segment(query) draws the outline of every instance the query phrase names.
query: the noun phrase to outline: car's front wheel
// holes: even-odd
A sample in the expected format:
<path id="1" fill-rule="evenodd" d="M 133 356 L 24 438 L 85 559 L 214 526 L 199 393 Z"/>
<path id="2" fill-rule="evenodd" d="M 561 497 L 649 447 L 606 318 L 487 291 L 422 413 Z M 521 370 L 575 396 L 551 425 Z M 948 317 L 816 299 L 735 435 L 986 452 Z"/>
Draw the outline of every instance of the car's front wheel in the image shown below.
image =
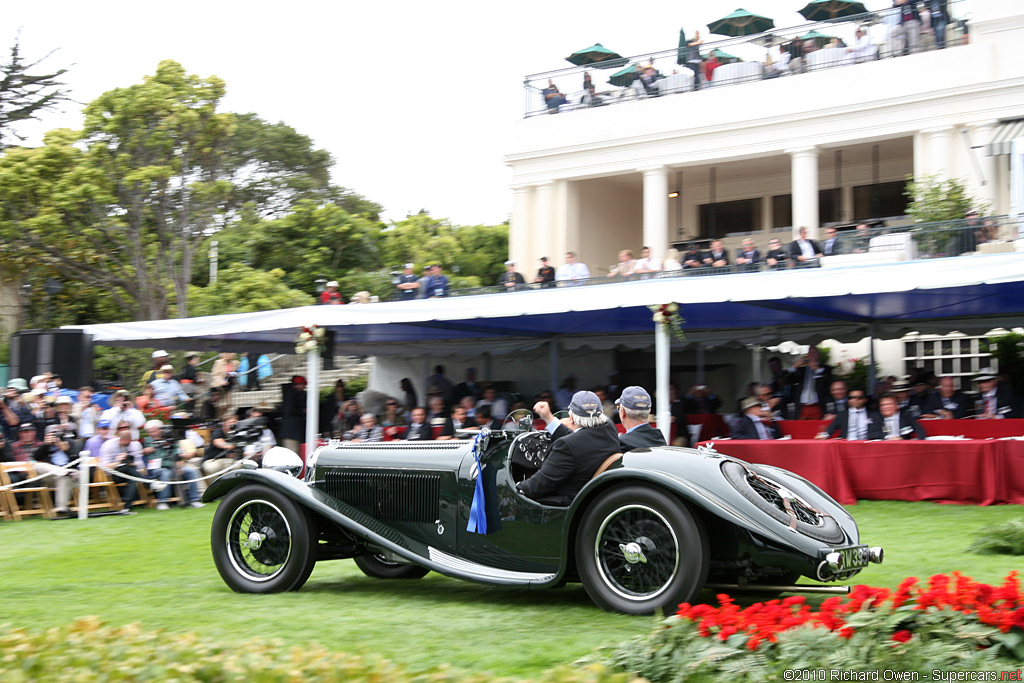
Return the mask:
<path id="1" fill-rule="evenodd" d="M 272 593 L 299 589 L 307 580 L 316 561 L 317 543 L 314 527 L 304 510 L 286 495 L 268 487 L 256 484 L 235 488 L 222 500 L 215 514 L 211 534 L 211 540 L 215 565 L 226 584 L 235 591 L 253 593 Z"/>
<path id="2" fill-rule="evenodd" d="M 420 566 L 389 561 L 379 554 L 355 556 L 354 561 L 361 571 L 369 577 L 383 579 L 416 579 L 421 578 L 427 574 L 429 570 Z"/>
<path id="3" fill-rule="evenodd" d="M 702 522 L 678 499 L 660 490 L 632 486 L 610 490 L 588 508 L 576 540 L 577 566 L 584 586 L 593 601 L 606 610 L 632 614 L 649 614 L 660 608 L 668 612 L 674 611 L 679 603 L 691 600 L 703 587 L 709 568 L 709 548 Z"/>

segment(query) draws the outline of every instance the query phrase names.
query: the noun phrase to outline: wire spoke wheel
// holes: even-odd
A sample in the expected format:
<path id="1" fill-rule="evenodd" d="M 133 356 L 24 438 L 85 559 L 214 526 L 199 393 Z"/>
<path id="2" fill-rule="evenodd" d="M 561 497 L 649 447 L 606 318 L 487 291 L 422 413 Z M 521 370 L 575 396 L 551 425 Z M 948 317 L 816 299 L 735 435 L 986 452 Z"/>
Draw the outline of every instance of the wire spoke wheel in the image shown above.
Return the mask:
<path id="1" fill-rule="evenodd" d="M 632 598 L 652 598 L 666 590 L 677 573 L 679 563 L 678 540 L 666 519 L 656 511 L 646 506 L 632 505 L 620 508 L 607 518 L 599 531 L 594 550 L 598 566 L 608 585 L 625 597 Z"/>
<path id="2" fill-rule="evenodd" d="M 252 500 L 235 510 L 228 524 L 226 541 L 229 549 L 230 560 L 238 571 L 257 581 L 265 581 L 277 575 L 290 557 L 292 532 L 282 512 L 272 504 L 261 500 Z"/>

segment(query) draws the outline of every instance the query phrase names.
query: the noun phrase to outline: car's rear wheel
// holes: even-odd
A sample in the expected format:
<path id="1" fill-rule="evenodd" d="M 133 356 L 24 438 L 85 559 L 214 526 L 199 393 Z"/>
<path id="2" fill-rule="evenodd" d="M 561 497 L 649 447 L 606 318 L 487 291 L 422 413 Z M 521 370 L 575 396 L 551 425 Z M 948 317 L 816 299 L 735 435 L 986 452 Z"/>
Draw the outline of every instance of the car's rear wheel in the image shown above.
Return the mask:
<path id="1" fill-rule="evenodd" d="M 354 561 L 361 571 L 369 577 L 383 579 L 416 579 L 421 578 L 427 574 L 429 570 L 420 566 L 389 561 L 379 554 L 355 556 Z"/>
<path id="2" fill-rule="evenodd" d="M 669 613 L 674 612 L 679 603 L 691 600 L 703 587 L 709 568 L 709 549 L 702 523 L 683 502 L 660 490 L 631 486 L 610 490 L 588 508 L 576 539 L 577 566 L 583 585 L 594 602 L 606 610 L 631 614 L 650 614 L 660 608 Z"/>
<path id="3" fill-rule="evenodd" d="M 769 473 L 754 465 L 743 465 L 737 462 L 729 460 L 722 463 L 722 472 L 726 479 L 738 492 L 762 511 L 777 521 L 788 526 L 792 525 L 797 531 L 809 537 L 826 543 L 835 544 L 845 542 L 846 536 L 839 524 L 833 517 L 821 514 L 810 504 L 773 479 Z M 787 501 L 796 521 L 786 509 Z"/>
<path id="4" fill-rule="evenodd" d="M 211 540 L 215 564 L 225 583 L 235 591 L 253 593 L 272 593 L 299 589 L 307 580 L 316 561 L 317 543 L 315 528 L 304 510 L 287 496 L 271 488 L 257 484 L 239 487 L 230 492 L 219 505 L 212 524 Z"/>

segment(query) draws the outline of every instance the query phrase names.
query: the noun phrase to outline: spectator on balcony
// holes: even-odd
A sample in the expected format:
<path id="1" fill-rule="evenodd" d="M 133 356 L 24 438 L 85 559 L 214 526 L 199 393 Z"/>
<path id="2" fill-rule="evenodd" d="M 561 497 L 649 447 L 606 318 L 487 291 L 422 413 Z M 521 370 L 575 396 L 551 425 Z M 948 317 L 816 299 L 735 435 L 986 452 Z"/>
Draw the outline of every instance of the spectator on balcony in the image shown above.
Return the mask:
<path id="1" fill-rule="evenodd" d="M 977 384 L 979 393 L 976 401 L 974 419 L 993 419 L 1014 418 L 1018 417 L 1011 392 L 1008 388 L 1000 386 L 999 378 L 991 368 L 985 368 L 973 379 Z"/>
<path id="2" fill-rule="evenodd" d="M 525 284 L 525 280 L 521 274 L 516 271 L 516 263 L 512 260 L 508 260 L 504 263 L 506 270 L 498 279 L 498 284 L 504 287 L 506 291 L 512 291 L 523 288 L 521 286 Z"/>
<path id="3" fill-rule="evenodd" d="M 549 114 L 553 114 L 558 112 L 560 106 L 566 102 L 566 98 L 560 92 L 558 88 L 553 82 L 553 80 L 549 79 L 548 86 L 541 90 Z"/>
<path id="4" fill-rule="evenodd" d="M 555 281 L 576 281 L 588 279 L 591 276 L 589 270 L 585 264 L 578 262 L 576 252 L 572 251 L 567 251 L 565 257 L 566 262 L 556 270 Z"/>
<path id="5" fill-rule="evenodd" d="M 692 243 L 688 245 L 688 251 L 682 256 L 682 266 L 684 270 L 689 269 L 700 268 L 704 266 L 705 253 L 699 249 L 697 243 Z"/>
<path id="6" fill-rule="evenodd" d="M 713 78 L 713 73 L 722 63 L 718 58 L 716 53 L 713 49 L 709 54 L 704 57 L 703 66 L 703 74 L 705 82 L 711 82 Z"/>
<path id="7" fill-rule="evenodd" d="M 947 0 L 927 0 L 926 9 L 930 14 L 930 18 L 931 28 L 934 35 L 936 48 L 942 49 L 946 46 L 945 33 L 949 19 L 948 15 Z"/>
<path id="8" fill-rule="evenodd" d="M 761 262 L 761 256 L 759 251 L 755 246 L 752 238 L 746 237 L 742 242 L 741 249 L 735 258 L 735 264 L 741 267 L 745 270 L 756 270 L 756 266 Z"/>
<path id="9" fill-rule="evenodd" d="M 694 73 L 693 90 L 699 90 L 701 85 L 702 67 L 702 61 L 699 48 L 703 43 L 699 30 L 694 33 L 693 37 L 686 41 L 685 56 L 686 66 Z M 680 42 L 685 41 L 685 34 L 681 31 Z"/>
<path id="10" fill-rule="evenodd" d="M 845 253 L 845 241 L 840 238 L 837 228 L 828 226 L 825 230 L 826 238 L 822 244 L 822 255 L 827 256 L 839 255 Z"/>
<path id="11" fill-rule="evenodd" d="M 896 53 L 904 55 L 917 52 L 919 48 L 921 24 L 918 8 L 918 0 L 893 0 L 893 7 L 897 8 L 896 25 L 892 34 L 896 45 Z"/>
<path id="12" fill-rule="evenodd" d="M 645 95 L 650 96 L 657 96 L 661 94 L 656 82 L 664 78 L 655 68 L 652 63 L 645 66 L 642 71 L 638 79 L 643 89 Z"/>
<path id="13" fill-rule="evenodd" d="M 635 263 L 632 250 L 621 250 L 618 254 L 618 262 L 609 272 L 609 277 L 613 277 L 628 276 L 633 274 Z"/>
<path id="14" fill-rule="evenodd" d="M 795 39 L 789 43 L 782 47 L 789 55 L 788 63 L 790 72 L 796 74 L 802 73 L 806 72 L 805 55 L 802 41 Z"/>
<path id="15" fill-rule="evenodd" d="M 447 297 L 449 292 L 449 280 L 442 272 L 442 268 L 440 264 L 436 263 L 430 267 L 430 274 L 427 280 L 424 293 L 422 298 L 438 298 Z"/>
<path id="16" fill-rule="evenodd" d="M 581 103 L 587 106 L 598 106 L 603 104 L 603 99 L 596 93 L 596 89 L 592 82 L 592 78 L 589 72 L 584 72 L 583 79 L 583 96 L 581 100 Z"/>
<path id="17" fill-rule="evenodd" d="M 872 42 L 866 31 L 863 27 L 857 27 L 855 34 L 855 38 L 854 45 L 845 51 L 851 56 L 855 63 L 860 63 L 872 59 L 875 53 L 875 47 Z"/>
<path id="18" fill-rule="evenodd" d="M 327 283 L 324 291 L 319 294 L 319 303 L 323 305 L 342 305 L 345 303 L 341 294 L 338 290 L 339 282 L 331 280 Z"/>
<path id="19" fill-rule="evenodd" d="M 798 238 L 791 243 L 789 248 L 790 256 L 796 267 L 805 267 L 818 265 L 818 260 L 822 255 L 821 249 L 817 242 L 807 238 L 807 227 L 800 227 L 798 233 Z"/>
<path id="20" fill-rule="evenodd" d="M 537 275 L 534 280 L 535 283 L 539 283 L 542 287 L 546 287 L 555 281 L 555 269 L 549 265 L 547 256 L 544 256 L 540 258 L 541 265 L 538 270 Z"/>
<path id="21" fill-rule="evenodd" d="M 882 418 L 882 424 L 883 438 L 887 440 L 902 439 L 926 439 L 926 433 L 919 423 L 908 411 L 900 410 L 896 397 L 888 394 L 880 397 L 879 408 Z"/>
<path id="22" fill-rule="evenodd" d="M 871 232 L 870 227 L 866 224 L 859 224 L 856 228 L 855 235 L 852 239 L 851 246 L 851 253 L 868 253 L 870 246 Z"/>
<path id="23" fill-rule="evenodd" d="M 678 271 L 682 270 L 683 266 L 679 260 L 680 254 L 678 250 L 674 248 L 669 248 L 666 252 L 666 257 L 663 263 L 663 271 Z"/>
<path id="24" fill-rule="evenodd" d="M 940 377 L 938 390 L 930 393 L 924 408 L 924 413 L 920 416 L 924 418 L 961 419 L 966 418 L 968 409 L 971 405 L 970 399 L 962 392 L 956 389 L 954 377 L 949 376 Z"/>
<path id="25" fill-rule="evenodd" d="M 711 242 L 710 250 L 706 253 L 703 261 L 706 266 L 717 268 L 727 267 L 729 264 L 729 258 L 728 251 L 724 247 L 721 240 L 716 239 Z"/>
<path id="26" fill-rule="evenodd" d="M 662 262 L 657 258 L 652 256 L 650 248 L 647 245 L 641 248 L 641 258 L 634 263 L 633 273 L 640 274 L 658 272 L 662 270 Z"/>
<path id="27" fill-rule="evenodd" d="M 404 266 L 404 272 L 399 276 L 396 284 L 399 300 L 406 301 L 416 299 L 420 288 L 419 278 L 414 274 L 414 263 L 406 263 Z"/>
<path id="28" fill-rule="evenodd" d="M 778 270 L 787 268 L 790 264 L 789 252 L 783 248 L 778 238 L 772 238 L 769 243 L 769 248 L 765 256 L 765 262 L 771 270 Z"/>

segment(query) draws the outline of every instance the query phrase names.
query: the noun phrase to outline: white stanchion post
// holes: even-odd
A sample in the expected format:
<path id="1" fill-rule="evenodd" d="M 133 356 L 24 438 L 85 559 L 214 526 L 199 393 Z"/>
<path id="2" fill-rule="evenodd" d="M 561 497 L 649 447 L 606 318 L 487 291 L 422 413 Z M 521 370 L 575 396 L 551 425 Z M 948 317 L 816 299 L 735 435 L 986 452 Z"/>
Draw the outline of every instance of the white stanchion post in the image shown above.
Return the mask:
<path id="1" fill-rule="evenodd" d="M 79 498 L 78 511 L 78 519 L 88 519 L 88 513 L 89 489 L 91 459 L 88 451 L 84 451 L 80 456 L 78 475 L 79 481 L 79 489 L 78 494 Z"/>
<path id="2" fill-rule="evenodd" d="M 307 360 L 306 431 L 305 435 L 306 447 L 306 456 L 303 460 L 309 457 L 317 445 L 319 433 L 319 399 L 320 353 L 318 349 L 306 354 Z"/>
<path id="3" fill-rule="evenodd" d="M 669 334 L 664 324 L 655 323 L 656 380 L 657 406 L 657 424 L 664 437 L 667 444 L 671 445 L 671 422 L 669 377 L 670 373 L 670 349 Z"/>

